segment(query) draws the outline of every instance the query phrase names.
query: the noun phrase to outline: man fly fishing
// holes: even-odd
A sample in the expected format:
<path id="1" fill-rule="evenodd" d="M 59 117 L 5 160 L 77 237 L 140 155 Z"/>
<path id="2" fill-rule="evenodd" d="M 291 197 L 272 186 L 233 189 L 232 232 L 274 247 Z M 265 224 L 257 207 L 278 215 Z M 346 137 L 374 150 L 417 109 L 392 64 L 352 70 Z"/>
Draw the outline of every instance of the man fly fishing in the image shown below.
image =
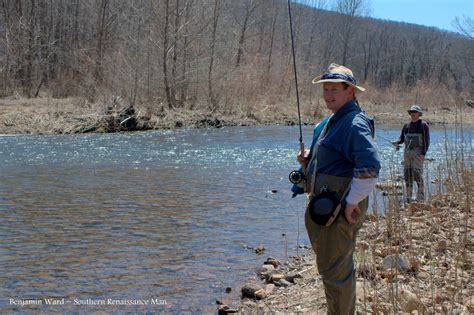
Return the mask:
<path id="1" fill-rule="evenodd" d="M 420 106 L 416 105 L 412 105 L 408 110 L 408 114 L 410 115 L 411 121 L 403 126 L 399 139 L 397 139 L 391 143 L 395 146 L 405 143 L 404 158 L 404 176 L 406 187 L 406 202 L 408 203 L 412 202 L 413 186 L 413 182 L 417 182 L 417 201 L 424 202 L 425 197 L 424 193 L 423 170 L 423 166 L 426 154 L 429 148 L 430 140 L 429 126 L 426 121 L 419 119 L 422 115 L 422 110 Z"/>
<path id="2" fill-rule="evenodd" d="M 302 167 L 299 171 L 290 172 L 290 181 L 294 183 L 292 188 L 293 196 L 306 192 L 309 200 L 306 208 L 305 223 L 309 238 L 316 255 L 316 263 L 324 284 L 328 314 L 355 314 L 355 305 L 356 279 L 353 258 L 357 233 L 363 223 L 368 206 L 368 195 L 375 187 L 380 168 L 380 163 L 374 140 L 375 129 L 373 121 L 361 110 L 355 94 L 366 90 L 362 87 L 357 85 L 355 77 L 349 68 L 333 63 L 324 74 L 313 79 L 312 84 L 322 84 L 324 101 L 332 114 L 316 125 L 310 150 L 305 150 L 302 135 L 297 76 L 290 0 L 288 0 L 288 8 L 291 37 L 300 137 L 300 152 L 296 158 Z"/>
<path id="3" fill-rule="evenodd" d="M 333 113 L 316 126 L 311 149 L 298 153 L 297 160 L 305 171 L 302 177 L 305 179 L 302 186 L 309 199 L 305 215 L 305 223 L 312 246 L 316 254 L 317 267 L 324 283 L 328 310 L 328 314 L 355 314 L 355 288 L 356 282 L 353 255 L 357 234 L 363 223 L 368 206 L 368 195 L 375 187 L 380 168 L 380 163 L 375 144 L 373 120 L 367 116 L 361 108 L 355 94 L 366 90 L 358 86 L 352 72 L 349 68 L 332 63 L 327 72 L 315 78 L 311 83 L 322 85 L 324 98 L 327 108 Z"/>

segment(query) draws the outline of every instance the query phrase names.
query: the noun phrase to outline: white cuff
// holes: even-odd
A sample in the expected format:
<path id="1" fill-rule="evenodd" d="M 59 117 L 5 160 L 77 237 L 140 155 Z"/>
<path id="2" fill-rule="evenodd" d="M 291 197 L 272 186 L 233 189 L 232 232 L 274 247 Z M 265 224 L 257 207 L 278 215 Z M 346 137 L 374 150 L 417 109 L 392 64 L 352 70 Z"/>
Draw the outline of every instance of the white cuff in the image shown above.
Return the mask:
<path id="1" fill-rule="evenodd" d="M 361 201 L 364 200 L 375 187 L 377 182 L 377 178 L 367 178 L 361 179 L 357 178 L 353 178 L 348 196 L 346 198 L 346 202 L 352 204 L 357 204 Z"/>

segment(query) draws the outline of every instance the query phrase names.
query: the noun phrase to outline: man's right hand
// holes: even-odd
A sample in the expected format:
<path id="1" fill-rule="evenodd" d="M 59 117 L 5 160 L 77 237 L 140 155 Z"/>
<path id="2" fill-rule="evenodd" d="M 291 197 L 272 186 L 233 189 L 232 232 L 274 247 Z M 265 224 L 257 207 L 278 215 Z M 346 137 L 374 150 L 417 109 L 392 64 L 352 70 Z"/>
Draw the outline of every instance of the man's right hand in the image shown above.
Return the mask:
<path id="1" fill-rule="evenodd" d="M 304 167 L 306 167 L 309 161 L 308 160 L 310 150 L 308 149 L 307 148 L 304 152 L 303 156 L 300 151 L 298 155 L 297 156 L 297 161 Z"/>

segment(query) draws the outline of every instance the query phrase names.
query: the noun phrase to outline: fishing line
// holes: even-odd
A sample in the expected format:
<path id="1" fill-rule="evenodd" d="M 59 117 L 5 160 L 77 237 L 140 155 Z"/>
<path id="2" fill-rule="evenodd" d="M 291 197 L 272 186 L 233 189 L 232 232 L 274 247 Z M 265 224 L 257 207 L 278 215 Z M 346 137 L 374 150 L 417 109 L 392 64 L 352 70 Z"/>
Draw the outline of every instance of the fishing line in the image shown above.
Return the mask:
<path id="1" fill-rule="evenodd" d="M 391 143 L 392 143 L 392 141 L 386 138 L 379 135 L 376 135 L 377 138 L 380 138 Z"/>

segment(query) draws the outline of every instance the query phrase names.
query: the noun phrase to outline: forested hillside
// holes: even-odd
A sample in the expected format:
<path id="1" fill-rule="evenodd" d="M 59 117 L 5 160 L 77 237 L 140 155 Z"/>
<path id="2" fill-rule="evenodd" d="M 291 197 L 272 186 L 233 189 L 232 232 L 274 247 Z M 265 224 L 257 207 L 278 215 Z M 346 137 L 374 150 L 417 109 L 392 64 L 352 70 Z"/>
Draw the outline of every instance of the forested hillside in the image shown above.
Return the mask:
<path id="1" fill-rule="evenodd" d="M 235 105 L 252 107 L 261 104 L 286 103 L 294 93 L 288 21 L 287 1 L 281 0 L 99 0 L 2 0 L 0 7 L 0 96 L 5 97 L 16 95 L 29 98 L 44 96 L 56 98 L 71 97 L 84 97 L 92 103 L 106 97 L 119 96 L 131 105 L 144 104 L 157 110 L 179 108 L 229 112 Z M 323 71 L 330 62 L 342 63 L 352 68 L 361 83 L 382 95 L 389 89 L 410 93 L 415 89 L 445 91 L 463 99 L 471 99 L 474 92 L 474 40 L 461 34 L 411 24 L 391 22 L 361 16 L 364 2 L 360 0 L 336 0 L 337 4 L 332 6 L 322 1 L 299 1 L 292 4 L 299 80 L 303 98 L 308 99 L 314 95 L 310 82 L 313 77 Z"/>

